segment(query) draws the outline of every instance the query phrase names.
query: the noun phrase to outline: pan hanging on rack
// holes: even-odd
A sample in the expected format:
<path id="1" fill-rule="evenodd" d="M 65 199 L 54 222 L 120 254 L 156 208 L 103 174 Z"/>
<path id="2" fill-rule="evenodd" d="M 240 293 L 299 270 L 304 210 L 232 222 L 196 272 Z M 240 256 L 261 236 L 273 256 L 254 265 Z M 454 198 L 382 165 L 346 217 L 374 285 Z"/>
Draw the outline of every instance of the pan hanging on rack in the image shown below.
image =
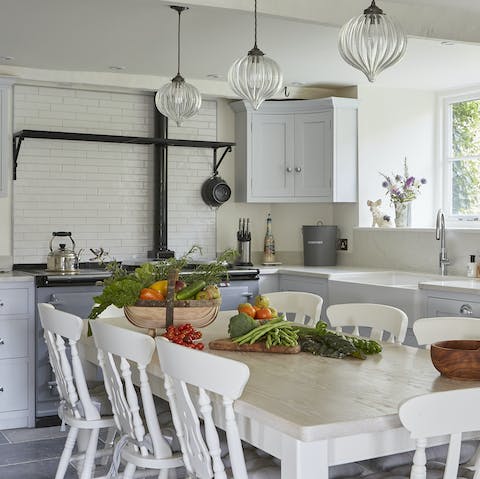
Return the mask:
<path id="1" fill-rule="evenodd" d="M 211 207 L 218 207 L 230 199 L 231 195 L 231 189 L 227 183 L 218 174 L 218 168 L 224 157 L 227 152 L 231 151 L 231 147 L 226 149 L 219 161 L 217 163 L 217 150 L 214 151 L 213 174 L 203 184 L 201 190 L 201 195 L 204 202 Z"/>

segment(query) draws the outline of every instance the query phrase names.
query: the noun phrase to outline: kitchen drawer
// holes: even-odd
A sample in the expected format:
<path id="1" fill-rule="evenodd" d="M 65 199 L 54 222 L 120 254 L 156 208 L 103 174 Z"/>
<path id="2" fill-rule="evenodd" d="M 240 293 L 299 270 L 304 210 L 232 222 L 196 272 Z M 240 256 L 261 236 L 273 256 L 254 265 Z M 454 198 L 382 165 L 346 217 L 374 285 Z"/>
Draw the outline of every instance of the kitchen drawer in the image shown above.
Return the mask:
<path id="1" fill-rule="evenodd" d="M 28 409 L 28 386 L 29 382 L 28 371 L 28 359 L 17 359 L 13 360 L 0 360 L 0 412 L 23 410 Z"/>
<path id="2" fill-rule="evenodd" d="M 468 300 L 458 299 L 449 299 L 445 298 L 429 297 L 427 301 L 427 316 L 430 317 L 455 316 L 476 317 L 480 317 L 480 302 L 476 302 Z"/>
<path id="3" fill-rule="evenodd" d="M 30 314 L 29 303 L 30 300 L 29 295 L 29 290 L 26 288 L 6 288 L 4 289 L 0 288 L 0 318 L 9 315 L 22 315 L 26 316 Z"/>
<path id="4" fill-rule="evenodd" d="M 0 320 L 0 360 L 10 358 L 26 357 L 28 352 L 28 320 Z"/>

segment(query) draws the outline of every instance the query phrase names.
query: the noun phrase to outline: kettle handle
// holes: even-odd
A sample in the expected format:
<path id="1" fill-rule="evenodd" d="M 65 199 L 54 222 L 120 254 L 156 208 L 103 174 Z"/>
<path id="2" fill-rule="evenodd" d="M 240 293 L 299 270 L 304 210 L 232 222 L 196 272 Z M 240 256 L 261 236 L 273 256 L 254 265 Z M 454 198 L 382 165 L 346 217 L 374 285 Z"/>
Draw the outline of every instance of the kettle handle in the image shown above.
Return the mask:
<path id="1" fill-rule="evenodd" d="M 75 248 L 75 243 L 72 237 L 71 236 L 71 232 L 53 232 L 52 234 L 52 238 L 50 239 L 49 248 L 52 253 L 53 251 L 53 246 L 52 244 L 55 237 L 69 237 L 70 240 L 72 244 L 72 249 L 74 252 Z"/>

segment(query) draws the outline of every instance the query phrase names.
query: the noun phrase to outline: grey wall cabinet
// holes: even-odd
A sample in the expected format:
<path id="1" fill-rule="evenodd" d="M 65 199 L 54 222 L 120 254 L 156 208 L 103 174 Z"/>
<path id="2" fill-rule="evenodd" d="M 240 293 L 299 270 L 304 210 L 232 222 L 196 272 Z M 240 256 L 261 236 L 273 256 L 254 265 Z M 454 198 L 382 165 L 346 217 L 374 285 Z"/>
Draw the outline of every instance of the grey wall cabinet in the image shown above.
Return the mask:
<path id="1" fill-rule="evenodd" d="M 357 100 L 331 97 L 317 100 L 306 100 L 265 102 L 258 111 L 254 111 L 251 107 L 243 102 L 233 102 L 231 105 L 235 112 L 236 149 L 235 156 L 235 189 L 237 201 L 258 203 L 291 202 L 357 202 Z"/>

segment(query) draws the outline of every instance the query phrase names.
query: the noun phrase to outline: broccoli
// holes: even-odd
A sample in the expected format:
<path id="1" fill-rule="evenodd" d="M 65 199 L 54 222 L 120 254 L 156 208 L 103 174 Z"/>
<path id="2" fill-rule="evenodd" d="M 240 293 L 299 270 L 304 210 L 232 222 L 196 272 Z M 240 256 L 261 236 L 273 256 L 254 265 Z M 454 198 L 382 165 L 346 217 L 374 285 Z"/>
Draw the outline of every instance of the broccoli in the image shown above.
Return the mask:
<path id="1" fill-rule="evenodd" d="M 259 325 L 258 321 L 257 321 L 250 316 L 244 313 L 240 313 L 230 318 L 228 329 L 228 332 L 231 338 L 242 336 L 255 328 Z"/>

